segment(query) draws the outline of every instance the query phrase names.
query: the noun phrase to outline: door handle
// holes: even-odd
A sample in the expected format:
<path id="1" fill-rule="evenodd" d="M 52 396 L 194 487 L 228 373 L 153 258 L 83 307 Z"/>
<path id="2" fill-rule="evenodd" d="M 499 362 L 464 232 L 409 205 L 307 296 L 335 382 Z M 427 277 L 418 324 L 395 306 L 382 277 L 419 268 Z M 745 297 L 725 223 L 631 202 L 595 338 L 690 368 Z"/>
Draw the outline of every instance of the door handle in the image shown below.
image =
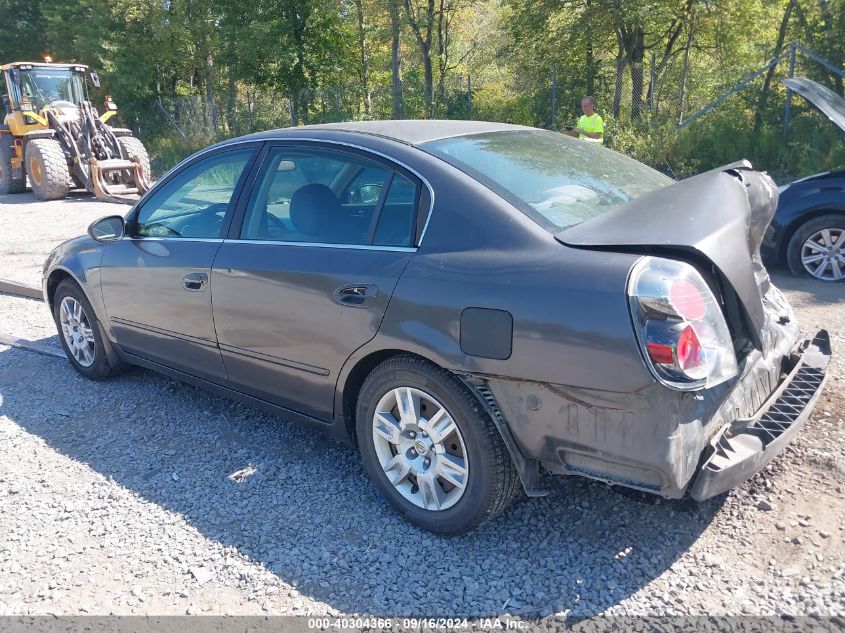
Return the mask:
<path id="1" fill-rule="evenodd" d="M 195 292 L 202 291 L 206 289 L 208 282 L 208 276 L 204 273 L 193 273 L 185 276 L 183 279 L 183 287 L 187 290 Z"/>
<path id="2" fill-rule="evenodd" d="M 364 306 L 371 299 L 377 296 L 378 290 L 376 285 L 372 284 L 349 284 L 338 288 L 334 291 L 333 296 L 334 300 L 342 305 L 351 306 Z"/>

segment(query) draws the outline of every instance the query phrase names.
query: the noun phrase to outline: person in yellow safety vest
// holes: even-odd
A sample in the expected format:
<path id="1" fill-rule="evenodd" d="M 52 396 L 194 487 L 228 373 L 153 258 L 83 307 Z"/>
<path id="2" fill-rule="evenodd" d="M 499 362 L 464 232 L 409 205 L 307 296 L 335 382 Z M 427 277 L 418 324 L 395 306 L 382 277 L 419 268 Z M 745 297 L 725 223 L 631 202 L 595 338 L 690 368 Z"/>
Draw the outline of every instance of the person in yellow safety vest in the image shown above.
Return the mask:
<path id="1" fill-rule="evenodd" d="M 595 112 L 595 98 L 592 96 L 585 96 L 581 102 L 581 106 L 584 113 L 579 119 L 576 127 L 571 130 L 572 136 L 577 136 L 582 139 L 599 144 L 603 142 L 604 124 L 602 117 Z"/>

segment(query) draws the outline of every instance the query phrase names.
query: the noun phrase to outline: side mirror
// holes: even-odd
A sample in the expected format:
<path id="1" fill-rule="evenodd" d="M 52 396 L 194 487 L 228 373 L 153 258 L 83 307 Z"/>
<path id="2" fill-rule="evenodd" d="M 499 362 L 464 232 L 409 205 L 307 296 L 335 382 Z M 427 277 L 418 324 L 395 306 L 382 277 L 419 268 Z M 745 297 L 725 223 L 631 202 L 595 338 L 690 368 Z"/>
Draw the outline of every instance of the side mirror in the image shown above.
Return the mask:
<path id="1" fill-rule="evenodd" d="M 125 221 L 123 217 L 115 215 L 102 218 L 92 223 L 88 229 L 88 235 L 95 240 L 101 242 L 107 242 L 119 240 L 125 236 Z"/>
<path id="2" fill-rule="evenodd" d="M 90 77 L 93 84 L 95 88 L 100 88 L 101 85 L 100 80 L 98 75 L 95 70 L 94 72 L 93 69 L 90 73 Z"/>

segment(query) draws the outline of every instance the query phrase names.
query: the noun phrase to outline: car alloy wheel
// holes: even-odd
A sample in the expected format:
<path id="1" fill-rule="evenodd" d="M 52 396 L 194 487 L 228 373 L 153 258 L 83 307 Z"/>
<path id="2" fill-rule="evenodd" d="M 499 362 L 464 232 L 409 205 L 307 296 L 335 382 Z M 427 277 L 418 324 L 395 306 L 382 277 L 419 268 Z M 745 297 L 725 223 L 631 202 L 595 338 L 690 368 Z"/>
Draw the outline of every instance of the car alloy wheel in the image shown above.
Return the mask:
<path id="1" fill-rule="evenodd" d="M 62 333 L 68 349 L 79 364 L 85 368 L 93 366 L 95 358 L 95 342 L 94 333 L 87 315 L 81 303 L 71 296 L 65 296 L 60 304 L 59 316 Z"/>
<path id="2" fill-rule="evenodd" d="M 840 281 L 845 279 L 845 229 L 834 227 L 820 229 L 805 240 L 801 252 L 801 261 L 806 271 L 815 278 L 826 281 Z"/>
<path id="3" fill-rule="evenodd" d="M 387 392 L 377 404 L 372 422 L 373 441 L 377 458 L 389 481 L 404 498 L 420 508 L 433 511 L 442 511 L 454 506 L 465 493 L 469 473 L 468 454 L 461 432 L 446 408 L 431 395 L 417 388 L 399 387 Z"/>

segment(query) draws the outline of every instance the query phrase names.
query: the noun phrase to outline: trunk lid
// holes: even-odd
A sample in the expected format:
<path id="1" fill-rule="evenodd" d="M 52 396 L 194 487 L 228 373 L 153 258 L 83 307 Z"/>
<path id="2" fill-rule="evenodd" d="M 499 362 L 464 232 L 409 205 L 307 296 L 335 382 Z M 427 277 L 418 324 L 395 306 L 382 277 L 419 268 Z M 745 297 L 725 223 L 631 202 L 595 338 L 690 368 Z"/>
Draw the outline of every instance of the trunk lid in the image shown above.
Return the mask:
<path id="1" fill-rule="evenodd" d="M 805 77 L 782 79 L 784 85 L 800 95 L 831 121 L 841 132 L 845 135 L 845 99 L 826 87 Z"/>
<path id="2" fill-rule="evenodd" d="M 766 323 L 766 312 L 763 299 L 770 287 L 770 280 L 760 258 L 760 243 L 777 206 L 778 194 L 774 181 L 767 175 L 753 170 L 746 160 L 686 179 L 636 198 L 601 216 L 566 229 L 556 234 L 556 239 L 565 245 L 578 248 L 617 250 L 658 256 L 680 254 L 711 263 L 735 292 L 749 327 L 749 336 L 754 346 L 761 349 Z"/>

